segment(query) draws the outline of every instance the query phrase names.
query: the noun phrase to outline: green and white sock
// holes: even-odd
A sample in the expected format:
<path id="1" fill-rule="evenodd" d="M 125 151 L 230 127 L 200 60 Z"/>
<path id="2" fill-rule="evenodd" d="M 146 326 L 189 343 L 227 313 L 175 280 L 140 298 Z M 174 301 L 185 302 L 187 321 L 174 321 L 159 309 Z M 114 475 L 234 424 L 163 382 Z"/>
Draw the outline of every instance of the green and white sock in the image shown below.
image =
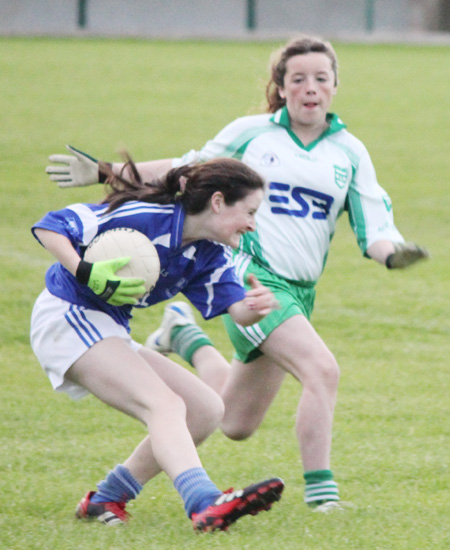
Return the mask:
<path id="1" fill-rule="evenodd" d="M 189 325 L 178 326 L 174 327 L 171 332 L 171 346 L 174 352 L 178 354 L 179 356 L 192 365 L 192 358 L 195 352 L 200 348 L 207 345 L 213 346 L 211 341 L 198 325 L 194 324 L 187 324 Z"/>
<path id="2" fill-rule="evenodd" d="M 304 473 L 304 478 L 306 482 L 304 501 L 309 506 L 314 507 L 329 501 L 339 501 L 339 493 L 337 485 L 333 478 L 333 474 L 331 470 L 317 470 L 315 471 L 309 471 Z"/>

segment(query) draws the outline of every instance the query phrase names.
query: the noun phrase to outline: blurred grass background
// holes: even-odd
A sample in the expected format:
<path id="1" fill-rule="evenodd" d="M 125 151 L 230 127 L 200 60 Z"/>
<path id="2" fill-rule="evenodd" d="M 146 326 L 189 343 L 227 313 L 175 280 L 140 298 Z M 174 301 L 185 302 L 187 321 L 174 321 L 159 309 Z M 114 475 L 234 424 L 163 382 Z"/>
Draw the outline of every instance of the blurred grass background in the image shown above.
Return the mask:
<path id="1" fill-rule="evenodd" d="M 340 363 L 342 374 L 334 429 L 333 467 L 342 497 L 357 506 L 347 513 L 328 516 L 313 514 L 303 504 L 302 470 L 294 434 L 294 415 L 301 388 L 288 379 L 258 433 L 245 443 L 234 443 L 217 432 L 200 449 L 201 457 L 213 480 L 221 487 L 240 486 L 268 475 L 280 475 L 288 484 L 282 501 L 268 514 L 243 519 L 228 533 L 194 537 L 176 493 L 164 475 L 153 481 L 131 507 L 132 521 L 125 529 L 109 529 L 97 524 L 81 524 L 73 519 L 74 508 L 81 496 L 129 453 L 144 435 L 142 426 L 91 398 L 75 403 L 53 392 L 29 346 L 29 316 L 51 258 L 31 237 L 30 226 L 47 211 L 75 202 L 97 201 L 104 195 L 101 187 L 60 190 L 44 174 L 48 154 L 63 152 L 67 142 L 98 158 L 117 161 L 119 148 L 126 147 L 136 160 L 171 157 L 201 146 L 234 118 L 262 110 L 269 55 L 280 43 L 175 42 L 127 40 L 4 39 L 0 40 L 0 187 L 1 204 L 0 387 L 0 539 L 7 550 L 107 548 L 114 550 L 145 547 L 157 549 L 194 548 L 266 549 L 343 550 L 429 549 L 449 546 L 449 426 L 450 284 L 449 280 L 450 72 L 448 47 L 334 44 L 340 61 L 340 89 L 333 108 L 370 151 L 379 179 L 393 200 L 396 224 L 407 240 L 429 247 L 433 260 L 403 272 L 390 272 L 361 257 L 345 216 L 340 220 L 324 276 L 320 282 L 313 323 Z M 158 324 L 163 305 L 137 312 L 132 326 L 134 338 L 142 341 Z M 233 352 L 219 318 L 204 325 L 220 350 L 229 358 Z"/>

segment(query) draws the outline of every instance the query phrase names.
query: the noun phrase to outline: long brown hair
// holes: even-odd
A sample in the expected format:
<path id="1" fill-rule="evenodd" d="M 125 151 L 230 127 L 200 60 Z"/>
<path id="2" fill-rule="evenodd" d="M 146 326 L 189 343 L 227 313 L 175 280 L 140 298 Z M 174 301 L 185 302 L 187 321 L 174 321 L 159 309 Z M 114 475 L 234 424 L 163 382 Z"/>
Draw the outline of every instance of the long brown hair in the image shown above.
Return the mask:
<path id="1" fill-rule="evenodd" d="M 286 100 L 280 97 L 279 92 L 279 88 L 284 86 L 284 78 L 287 70 L 286 65 L 288 60 L 293 56 L 311 53 L 323 53 L 330 59 L 335 79 L 335 87 L 338 83 L 338 63 L 336 54 L 332 46 L 329 42 L 323 40 L 319 37 L 307 35 L 301 35 L 292 39 L 282 48 L 273 53 L 271 57 L 270 64 L 271 77 L 266 87 L 267 111 L 273 113 L 285 105 Z"/>
<path id="2" fill-rule="evenodd" d="M 115 210 L 126 202 L 133 200 L 151 203 L 166 204 L 181 203 L 187 214 L 197 214 L 206 209 L 210 197 L 217 191 L 222 192 L 226 205 L 231 205 L 244 198 L 252 191 L 264 188 L 264 181 L 260 175 L 240 161 L 230 158 L 221 158 L 213 159 L 203 163 L 180 166 L 169 170 L 164 177 L 147 183 L 143 182 L 134 163 L 128 154 L 124 152 L 125 163 L 120 175 L 114 175 L 110 167 L 102 162 L 99 168 L 108 175 L 106 182 L 110 190 L 103 203 L 109 205 L 108 212 Z M 127 178 L 123 178 L 125 168 L 129 168 Z"/>

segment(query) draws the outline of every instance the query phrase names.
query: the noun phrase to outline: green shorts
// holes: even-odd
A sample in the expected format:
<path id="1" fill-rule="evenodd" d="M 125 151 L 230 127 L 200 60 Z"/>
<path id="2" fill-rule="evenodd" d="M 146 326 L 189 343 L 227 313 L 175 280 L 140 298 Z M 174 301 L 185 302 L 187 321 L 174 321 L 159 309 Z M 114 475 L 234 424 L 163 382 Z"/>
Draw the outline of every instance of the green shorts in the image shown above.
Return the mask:
<path id="1" fill-rule="evenodd" d="M 290 282 L 274 274 L 252 261 L 247 268 L 245 275 L 254 274 L 262 284 L 270 289 L 280 304 L 280 309 L 274 310 L 257 324 L 245 327 L 236 324 L 229 315 L 222 316 L 227 331 L 235 350 L 234 357 L 244 363 L 249 363 L 262 355 L 259 347 L 274 329 L 289 318 L 295 315 L 303 315 L 309 320 L 313 310 L 315 297 L 315 289 L 313 284 L 305 284 Z M 250 288 L 247 284 L 245 288 Z"/>

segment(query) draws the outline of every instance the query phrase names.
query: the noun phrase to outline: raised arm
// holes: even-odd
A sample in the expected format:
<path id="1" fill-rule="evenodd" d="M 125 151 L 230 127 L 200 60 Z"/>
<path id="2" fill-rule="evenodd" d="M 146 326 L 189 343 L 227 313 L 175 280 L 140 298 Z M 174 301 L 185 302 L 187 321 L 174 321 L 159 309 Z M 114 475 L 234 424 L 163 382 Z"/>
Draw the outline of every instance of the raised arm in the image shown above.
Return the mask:
<path id="1" fill-rule="evenodd" d="M 102 172 L 99 166 L 99 161 L 93 157 L 69 145 L 66 146 L 71 155 L 54 154 L 49 157 L 49 162 L 59 164 L 46 166 L 46 171 L 50 176 L 50 180 L 56 182 L 59 187 L 76 187 L 87 186 L 99 183 L 104 183 L 106 179 L 106 174 Z M 136 163 L 137 168 L 142 177 L 143 181 L 151 181 L 164 175 L 172 166 L 172 159 L 163 159 L 159 160 Z M 115 174 L 120 174 L 125 163 L 108 163 Z M 122 175 L 126 177 L 126 171 Z"/>

